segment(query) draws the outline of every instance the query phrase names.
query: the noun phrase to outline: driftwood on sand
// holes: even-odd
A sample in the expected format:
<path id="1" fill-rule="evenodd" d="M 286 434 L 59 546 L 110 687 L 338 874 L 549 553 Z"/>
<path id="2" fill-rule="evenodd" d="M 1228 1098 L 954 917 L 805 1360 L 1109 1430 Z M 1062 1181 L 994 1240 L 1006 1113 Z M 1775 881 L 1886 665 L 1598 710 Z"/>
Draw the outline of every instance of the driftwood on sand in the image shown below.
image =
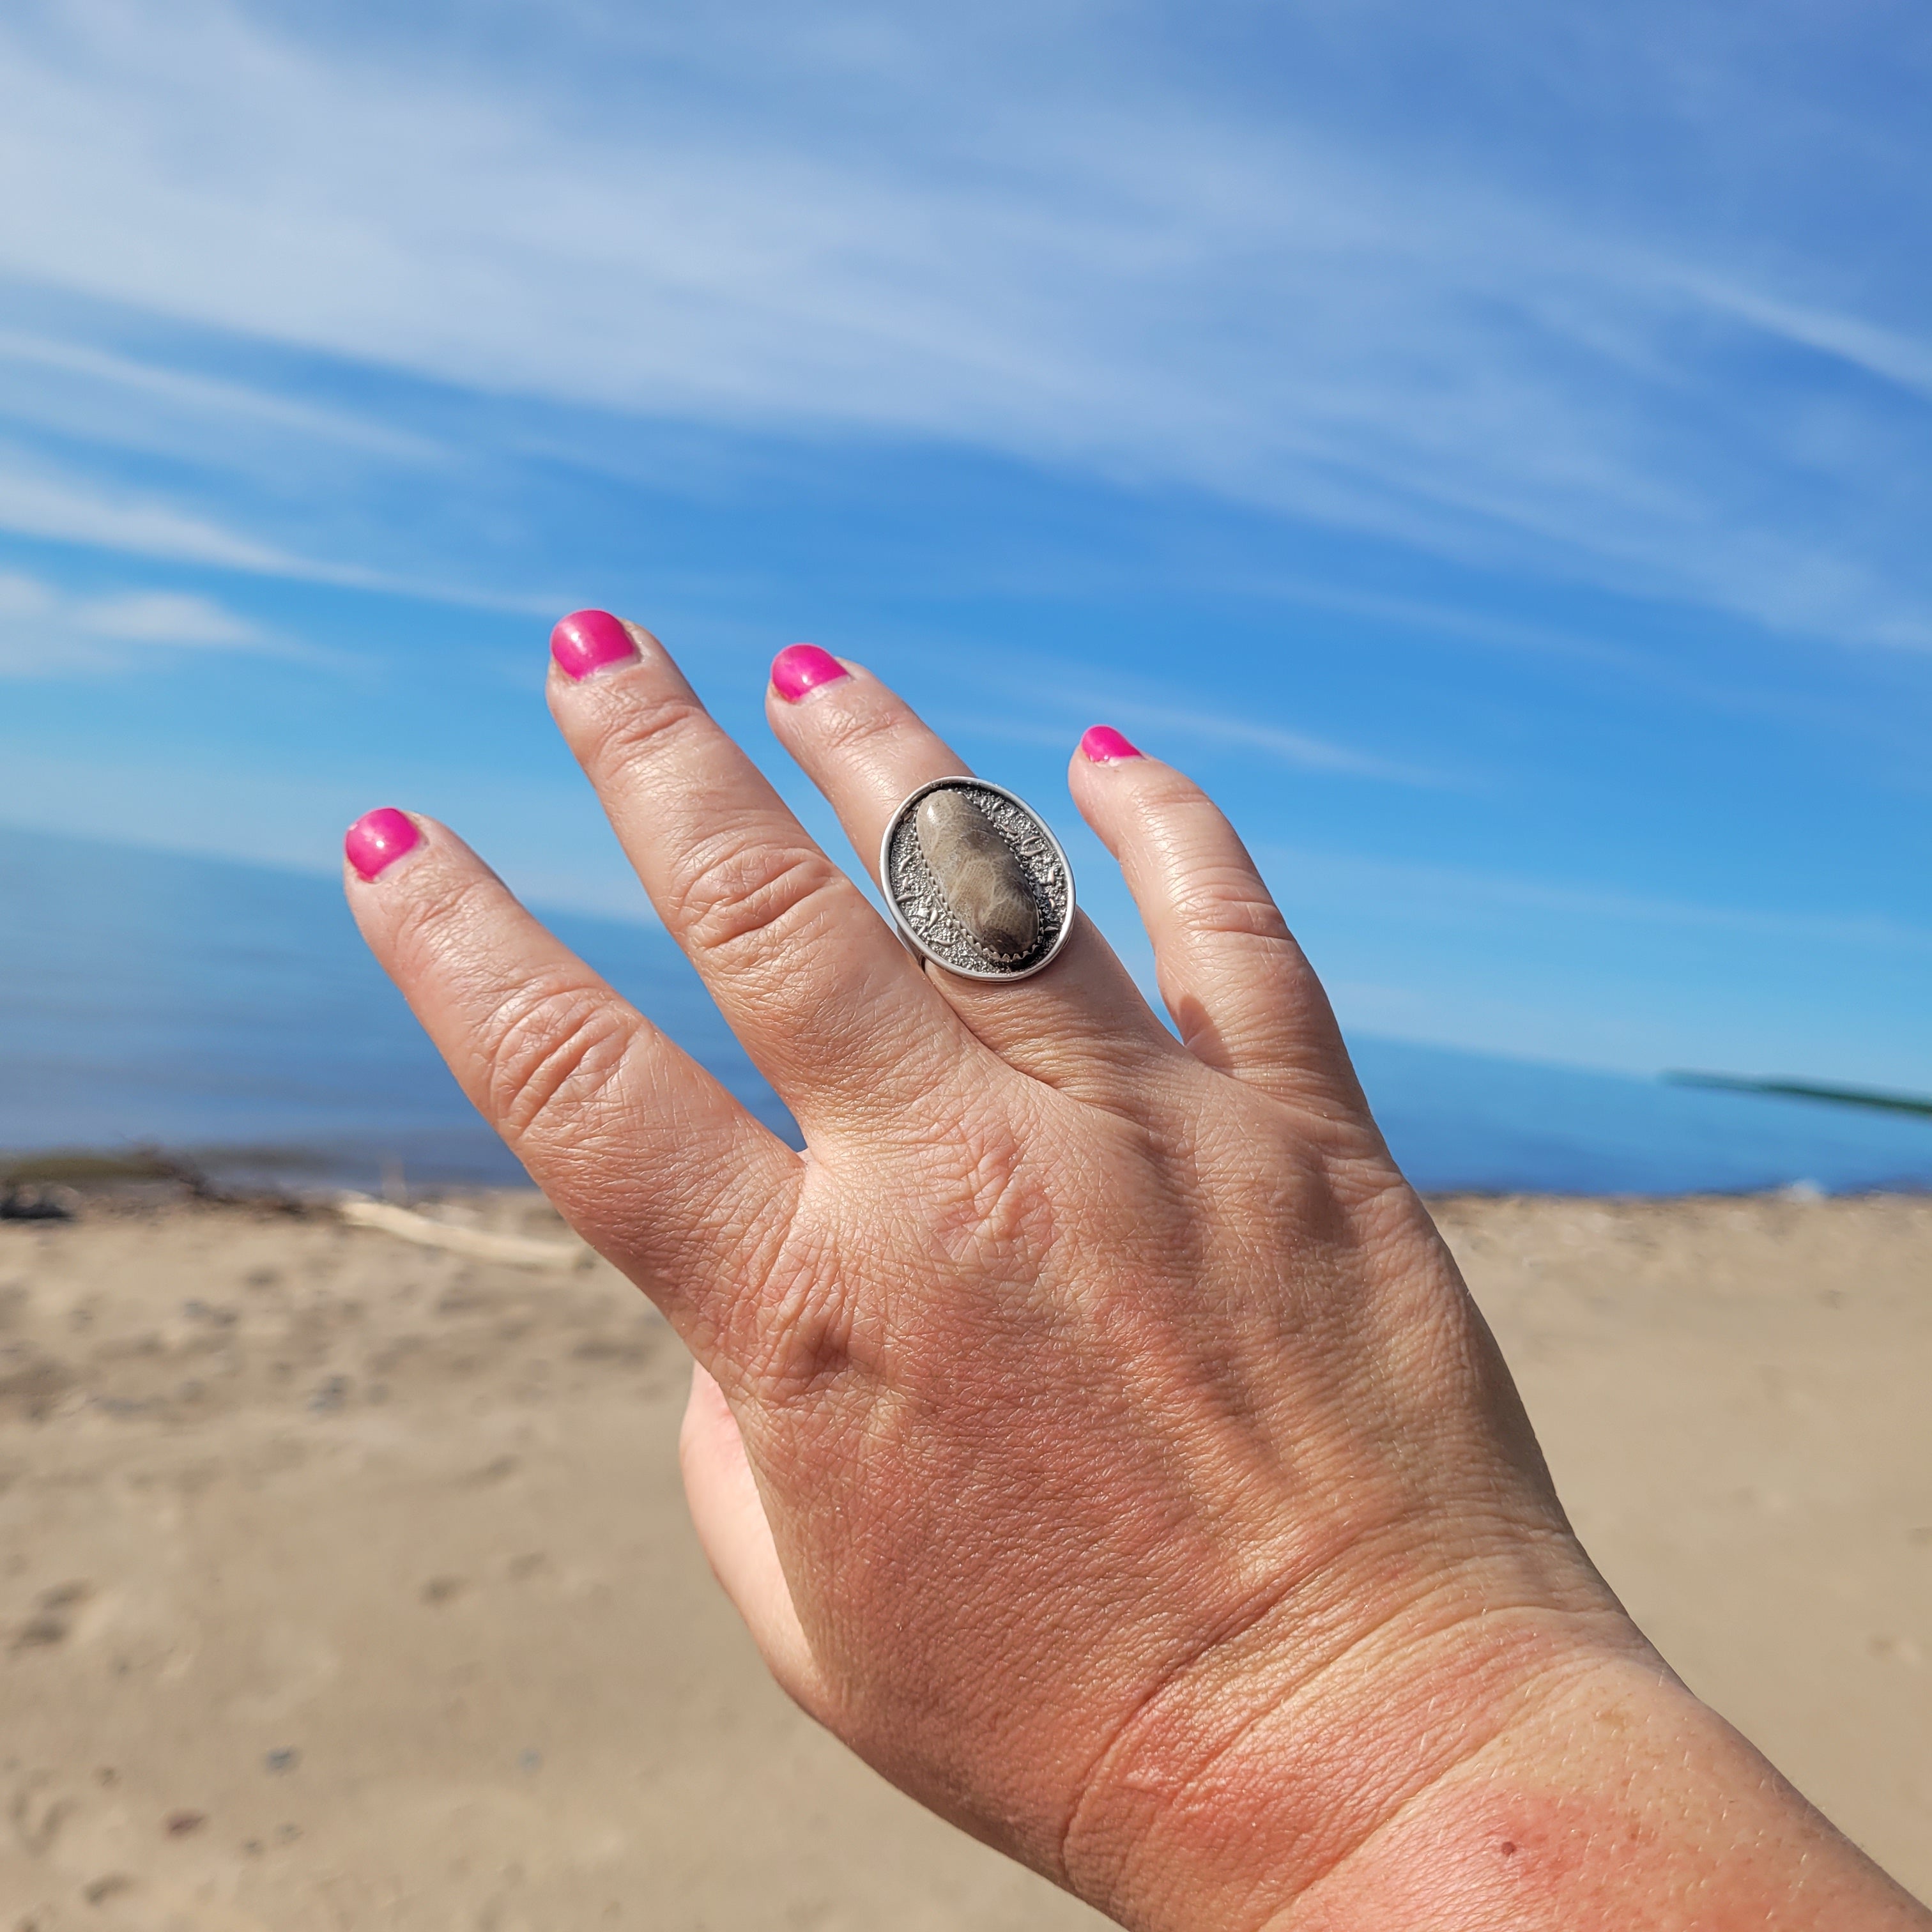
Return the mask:
<path id="1" fill-rule="evenodd" d="M 335 1204 L 339 1218 L 351 1225 L 382 1232 L 416 1244 L 513 1266 L 562 1270 L 574 1268 L 590 1259 L 591 1251 L 581 1242 L 550 1240 L 498 1234 L 452 1224 L 402 1207 L 352 1194 L 341 1196 Z"/>

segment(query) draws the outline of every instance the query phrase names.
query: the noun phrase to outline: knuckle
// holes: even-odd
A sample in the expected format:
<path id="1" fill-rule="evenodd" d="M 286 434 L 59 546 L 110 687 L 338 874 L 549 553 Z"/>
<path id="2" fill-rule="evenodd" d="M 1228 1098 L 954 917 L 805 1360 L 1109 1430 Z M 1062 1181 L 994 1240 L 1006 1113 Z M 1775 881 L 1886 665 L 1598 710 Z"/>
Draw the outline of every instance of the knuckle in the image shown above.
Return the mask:
<path id="1" fill-rule="evenodd" d="M 843 708 L 836 712 L 823 712 L 824 750 L 844 759 L 862 752 L 880 741 L 888 741 L 905 728 L 908 718 L 901 707 L 896 704 L 874 704 L 862 708 Z"/>
<path id="2" fill-rule="evenodd" d="M 877 1369 L 878 1349 L 860 1330 L 855 1302 L 844 1290 L 832 1245 L 824 1236 L 802 1231 L 789 1227 L 753 1275 L 758 1289 L 741 1298 L 733 1312 L 726 1340 L 738 1372 L 765 1402 L 777 1404 L 812 1398 L 853 1374 Z"/>
<path id="3" fill-rule="evenodd" d="M 562 1110 L 581 1107 L 608 1084 L 622 1062 L 632 1028 L 600 988 L 576 980 L 538 980 L 509 994 L 485 1023 L 481 1046 L 488 1115 L 506 1134 L 521 1138 Z"/>
<path id="4" fill-rule="evenodd" d="M 461 881 L 452 890 L 404 900 L 390 940 L 400 969 L 412 979 L 440 979 L 449 963 L 460 954 L 466 933 L 488 918 L 497 883 L 492 878 L 474 878 Z"/>
<path id="5" fill-rule="evenodd" d="M 620 779 L 659 757 L 679 740 L 716 728 L 698 698 L 688 692 L 669 691 L 640 697 L 628 691 L 601 722 L 590 760 L 604 782 Z"/>
<path id="6" fill-rule="evenodd" d="M 1028 1157 L 1027 1139 L 1016 1123 L 997 1108 L 976 1108 L 958 1121 L 946 1147 L 944 1167 L 931 1180 L 928 1206 L 931 1226 L 942 1248 L 949 1252 L 1017 1256 L 1043 1251 L 1052 1239 L 1051 1203 Z"/>
<path id="7" fill-rule="evenodd" d="M 816 848 L 772 843 L 752 832 L 741 830 L 710 840 L 691 853 L 670 884 L 667 905 L 669 920 L 693 952 L 715 957 L 782 949 L 806 937 L 814 922 L 826 916 L 844 876 Z"/>
<path id="8" fill-rule="evenodd" d="M 746 1355 L 747 1370 L 764 1400 L 776 1404 L 811 1400 L 866 1367 L 854 1335 L 853 1304 L 831 1285 L 820 1280 L 807 1279 L 788 1292 L 758 1326 Z"/>
<path id="9" fill-rule="evenodd" d="M 1188 932 L 1203 936 L 1250 938 L 1292 946 L 1292 935 L 1279 908 L 1258 877 L 1245 867 L 1226 862 L 1196 867 L 1180 884 L 1172 896 L 1172 908 L 1174 917 Z"/>
<path id="10" fill-rule="evenodd" d="M 1199 784 L 1178 768 L 1157 760 L 1136 772 L 1136 785 L 1132 796 L 1139 814 L 1154 824 L 1179 813 L 1204 812 L 1217 819 L 1223 816 Z"/>

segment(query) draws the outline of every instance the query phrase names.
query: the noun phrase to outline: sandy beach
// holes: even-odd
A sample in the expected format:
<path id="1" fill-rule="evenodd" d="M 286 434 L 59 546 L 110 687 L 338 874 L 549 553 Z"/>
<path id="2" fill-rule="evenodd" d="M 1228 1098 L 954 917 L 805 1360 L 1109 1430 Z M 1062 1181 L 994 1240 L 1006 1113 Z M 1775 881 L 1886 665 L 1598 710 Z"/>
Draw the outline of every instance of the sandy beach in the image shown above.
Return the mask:
<path id="1" fill-rule="evenodd" d="M 571 1932 L 574 1928 L 1040 1929 L 1101 1922 L 1047 1886 L 925 1816 L 806 1723 L 770 1685 L 700 1559 L 684 1514 L 673 1456 L 686 1363 L 662 1320 L 601 1262 L 544 1270 L 412 1245 L 382 1230 L 237 1207 L 91 1202 L 74 1222 L 0 1224 L 0 1932 L 314 1932 L 340 1928 Z M 1676 1666 L 1909 1886 L 1932 1895 L 1932 1198 L 1757 1198 L 1654 1204 L 1523 1199 L 1444 1201 L 1438 1215 L 1518 1374 L 1572 1514 L 1600 1564 Z M 503 1194 L 433 1207 L 449 1224 L 554 1243 L 564 1232 L 538 1198 Z"/>

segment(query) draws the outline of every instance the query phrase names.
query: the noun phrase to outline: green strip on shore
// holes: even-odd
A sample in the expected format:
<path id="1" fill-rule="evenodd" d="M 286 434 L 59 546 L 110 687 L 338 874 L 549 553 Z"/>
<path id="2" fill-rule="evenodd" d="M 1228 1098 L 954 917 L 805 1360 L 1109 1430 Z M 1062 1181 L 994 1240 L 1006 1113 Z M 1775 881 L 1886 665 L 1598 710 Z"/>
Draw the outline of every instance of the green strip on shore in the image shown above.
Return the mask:
<path id="1" fill-rule="evenodd" d="M 1932 1096 L 1923 1096 L 1780 1078 L 1759 1078 L 1693 1071 L 1667 1071 L 1660 1077 L 1669 1084 L 1802 1099 L 1885 1112 L 1932 1117 Z"/>

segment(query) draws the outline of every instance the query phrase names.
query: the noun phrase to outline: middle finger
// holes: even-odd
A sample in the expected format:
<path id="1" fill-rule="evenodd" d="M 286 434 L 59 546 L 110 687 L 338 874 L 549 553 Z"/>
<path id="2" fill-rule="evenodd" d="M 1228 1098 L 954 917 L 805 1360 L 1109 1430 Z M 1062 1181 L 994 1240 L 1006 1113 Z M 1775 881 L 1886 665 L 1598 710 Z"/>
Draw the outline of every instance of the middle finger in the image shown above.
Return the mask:
<path id="1" fill-rule="evenodd" d="M 550 694 L 557 722 L 592 782 L 630 861 L 668 929 L 693 962 L 733 1030 L 812 1139 L 859 1138 L 954 1088 L 977 1048 L 851 880 L 825 855 L 747 757 L 708 715 L 661 644 L 648 632 L 597 611 L 564 619 L 554 634 Z"/>

